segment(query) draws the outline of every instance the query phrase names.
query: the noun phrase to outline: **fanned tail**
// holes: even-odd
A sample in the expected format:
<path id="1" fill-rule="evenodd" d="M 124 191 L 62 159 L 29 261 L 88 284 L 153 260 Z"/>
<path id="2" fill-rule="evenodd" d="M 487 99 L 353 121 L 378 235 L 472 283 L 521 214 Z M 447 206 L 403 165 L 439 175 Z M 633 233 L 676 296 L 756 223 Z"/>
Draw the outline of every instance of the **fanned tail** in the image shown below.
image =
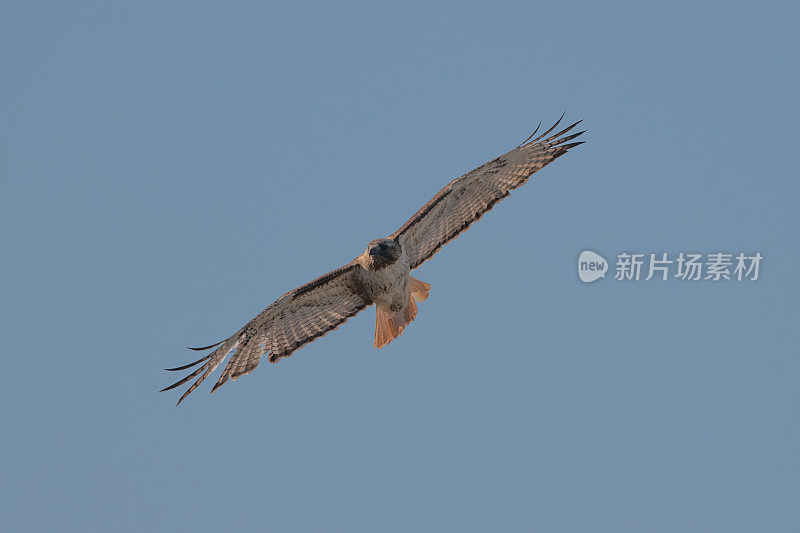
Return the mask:
<path id="1" fill-rule="evenodd" d="M 380 306 L 376 306 L 376 324 L 374 344 L 375 348 L 381 348 L 402 334 L 403 330 L 415 319 L 418 311 L 415 301 L 424 301 L 428 296 L 431 285 L 410 276 L 409 284 L 408 297 L 405 307 L 400 311 L 395 312 L 388 308 Z"/>
<path id="2" fill-rule="evenodd" d="M 417 279 L 413 277 L 409 276 L 409 290 L 414 299 L 419 302 L 423 302 L 428 297 L 431 285 L 430 284 Z"/>

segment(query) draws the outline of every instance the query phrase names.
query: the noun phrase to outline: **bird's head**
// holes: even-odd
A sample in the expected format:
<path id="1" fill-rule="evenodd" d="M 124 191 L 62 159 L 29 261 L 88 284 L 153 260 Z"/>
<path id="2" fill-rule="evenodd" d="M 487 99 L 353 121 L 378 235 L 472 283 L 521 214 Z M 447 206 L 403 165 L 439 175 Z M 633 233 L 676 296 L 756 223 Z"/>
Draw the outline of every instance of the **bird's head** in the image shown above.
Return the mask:
<path id="1" fill-rule="evenodd" d="M 391 239 L 380 238 L 372 240 L 368 243 L 367 248 L 364 254 L 368 267 L 375 270 L 383 268 L 396 262 L 402 256 L 402 250 L 400 245 L 395 240 Z"/>

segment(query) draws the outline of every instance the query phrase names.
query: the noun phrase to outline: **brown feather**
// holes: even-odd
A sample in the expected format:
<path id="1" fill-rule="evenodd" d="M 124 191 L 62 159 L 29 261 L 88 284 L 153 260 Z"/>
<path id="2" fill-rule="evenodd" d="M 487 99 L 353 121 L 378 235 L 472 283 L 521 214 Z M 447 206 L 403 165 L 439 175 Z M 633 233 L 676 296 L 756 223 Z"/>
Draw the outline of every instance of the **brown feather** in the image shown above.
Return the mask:
<path id="1" fill-rule="evenodd" d="M 509 195 L 510 191 L 526 183 L 530 176 L 581 142 L 562 144 L 575 138 L 583 132 L 561 138 L 559 137 L 573 129 L 580 121 L 574 123 L 555 134 L 547 137 L 560 123 L 564 114 L 556 123 L 534 139 L 497 158 L 452 181 L 443 188 L 390 237 L 400 242 L 407 257 L 411 269 L 416 268 L 432 256 L 444 245 L 450 242 L 488 211 L 498 202 Z"/>
<path id="2" fill-rule="evenodd" d="M 264 310 L 234 335 L 218 344 L 216 350 L 209 355 L 191 364 L 176 369 L 184 369 L 206 361 L 188 376 L 162 390 L 169 390 L 185 383 L 196 376 L 200 376 L 181 397 L 179 403 L 201 384 L 206 378 L 228 355 L 232 354 L 220 377 L 214 386 L 212 392 L 231 378 L 235 379 L 252 371 L 257 367 L 260 357 L 268 353 L 271 363 L 289 355 L 304 345 L 335 329 L 368 305 L 372 303 L 359 288 L 357 278 L 352 272 L 360 266 L 352 262 L 285 294 Z"/>

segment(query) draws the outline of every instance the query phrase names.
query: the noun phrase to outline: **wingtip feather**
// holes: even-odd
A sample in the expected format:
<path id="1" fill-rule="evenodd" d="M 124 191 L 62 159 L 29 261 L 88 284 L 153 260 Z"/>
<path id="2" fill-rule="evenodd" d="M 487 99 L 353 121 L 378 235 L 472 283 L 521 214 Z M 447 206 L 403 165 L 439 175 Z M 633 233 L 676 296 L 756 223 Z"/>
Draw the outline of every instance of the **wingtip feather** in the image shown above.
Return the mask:
<path id="1" fill-rule="evenodd" d="M 588 130 L 583 130 L 568 136 L 559 139 L 553 143 L 552 142 L 552 146 L 558 146 L 579 136 L 586 132 Z"/>
<path id="2" fill-rule="evenodd" d="M 541 126 L 542 122 L 540 121 L 536 128 L 523 142 L 518 145 L 518 148 L 526 143 L 532 138 L 535 136 Z"/>
<path id="3" fill-rule="evenodd" d="M 564 129 L 554 134 L 544 141 L 545 142 L 550 142 L 556 139 L 562 135 L 568 132 L 576 126 L 582 122 L 582 120 L 580 120 L 570 125 Z"/>
<path id="4" fill-rule="evenodd" d="M 218 346 L 224 342 L 225 342 L 225 339 L 214 344 L 208 346 L 202 347 L 188 347 L 186 348 L 195 351 L 201 351 L 209 349 Z"/>
<path id="5" fill-rule="evenodd" d="M 547 131 L 543 132 L 540 136 L 530 141 L 529 144 L 531 144 L 539 141 L 545 137 L 553 130 L 558 126 L 563 119 L 565 115 L 566 111 L 565 111 L 554 125 L 550 127 Z"/>
<path id="6" fill-rule="evenodd" d="M 172 368 L 165 368 L 164 371 L 179 371 L 187 369 L 192 367 L 210 358 L 213 354 L 213 353 L 195 361 L 178 367 Z"/>
<path id="7" fill-rule="evenodd" d="M 206 365 L 200 367 L 185 377 L 158 392 L 164 392 L 170 390 L 179 386 L 185 383 L 202 372 Z"/>

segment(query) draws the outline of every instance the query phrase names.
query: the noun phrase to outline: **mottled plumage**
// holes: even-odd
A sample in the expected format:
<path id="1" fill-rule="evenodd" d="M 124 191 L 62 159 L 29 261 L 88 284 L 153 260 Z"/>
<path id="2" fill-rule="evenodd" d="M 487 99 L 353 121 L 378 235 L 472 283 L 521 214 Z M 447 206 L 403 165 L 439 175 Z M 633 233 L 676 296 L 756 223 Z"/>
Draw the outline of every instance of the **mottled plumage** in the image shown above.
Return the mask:
<path id="1" fill-rule="evenodd" d="M 363 253 L 346 265 L 283 295 L 229 338 L 214 345 L 192 349 L 201 350 L 215 348 L 211 353 L 193 363 L 166 370 L 175 371 L 201 365 L 186 377 L 162 390 L 169 390 L 197 378 L 181 397 L 179 403 L 198 386 L 230 355 L 229 359 L 211 392 L 231 378 L 236 379 L 255 370 L 262 356 L 268 354 L 270 363 L 289 356 L 297 349 L 336 328 L 368 305 L 376 304 L 375 347 L 381 347 L 397 337 L 417 314 L 416 302 L 426 299 L 430 285 L 410 276 L 409 272 L 418 267 L 516 188 L 525 183 L 531 175 L 582 142 L 568 142 L 584 132 L 563 136 L 580 122 L 575 123 L 553 135 L 546 137 L 560 122 L 535 139 L 536 131 L 520 146 L 452 181 L 443 188 L 400 228 L 386 239 L 373 239 Z"/>

